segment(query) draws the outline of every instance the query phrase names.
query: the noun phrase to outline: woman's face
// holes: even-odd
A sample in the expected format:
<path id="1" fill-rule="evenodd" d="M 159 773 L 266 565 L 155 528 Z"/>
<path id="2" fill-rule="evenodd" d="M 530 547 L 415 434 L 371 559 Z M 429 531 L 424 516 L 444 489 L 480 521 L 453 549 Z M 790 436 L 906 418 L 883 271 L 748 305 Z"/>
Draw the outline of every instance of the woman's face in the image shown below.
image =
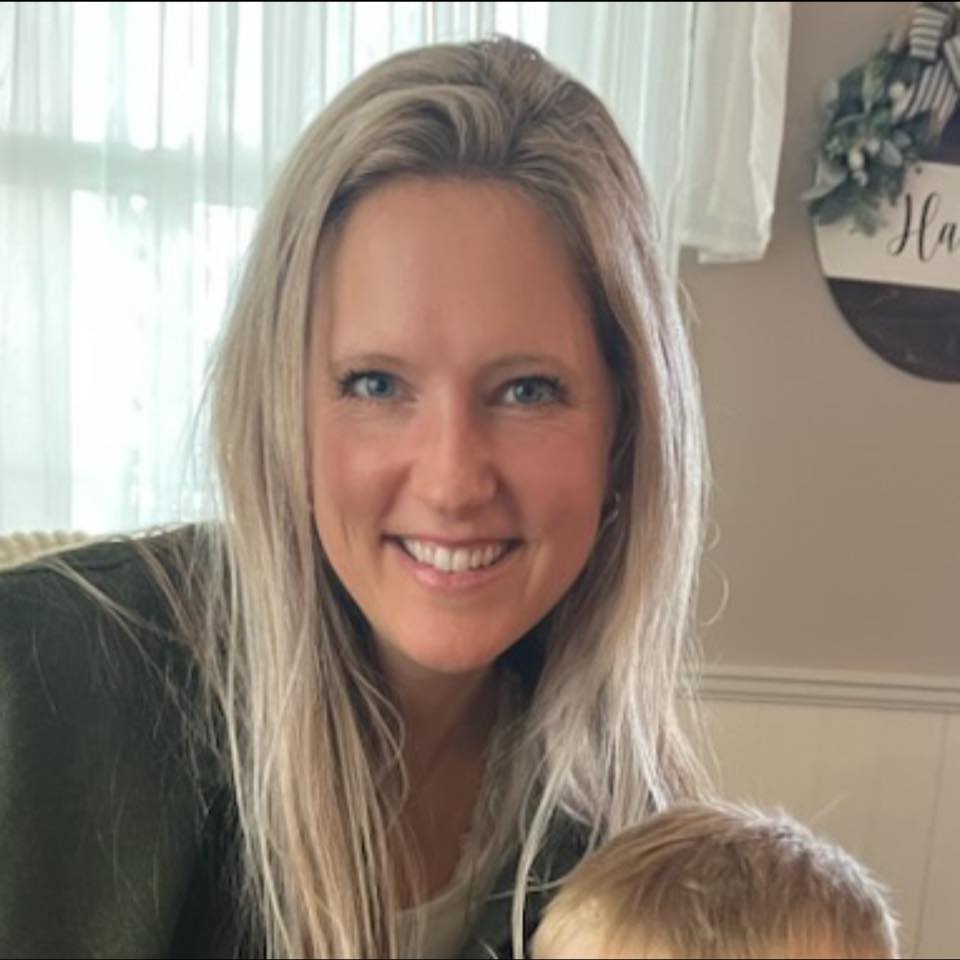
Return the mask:
<path id="1" fill-rule="evenodd" d="M 480 671 L 520 638 L 560 600 L 584 566 L 596 537 L 605 488 L 607 460 L 614 427 L 612 387 L 592 329 L 588 304 L 561 236 L 538 206 L 515 188 L 493 181 L 426 180 L 394 180 L 364 197 L 352 211 L 325 263 L 313 320 L 310 380 L 311 486 L 317 532 L 330 563 L 371 624 L 385 666 L 453 674 Z"/>

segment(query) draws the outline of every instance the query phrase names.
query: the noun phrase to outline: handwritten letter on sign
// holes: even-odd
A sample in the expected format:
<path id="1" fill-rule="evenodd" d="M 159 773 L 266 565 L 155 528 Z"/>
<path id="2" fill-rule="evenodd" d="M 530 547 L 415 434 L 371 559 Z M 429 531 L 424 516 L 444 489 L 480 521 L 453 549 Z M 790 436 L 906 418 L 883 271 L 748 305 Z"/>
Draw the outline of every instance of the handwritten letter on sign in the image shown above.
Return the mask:
<path id="1" fill-rule="evenodd" d="M 908 174 L 903 193 L 895 206 L 884 209 L 886 223 L 871 237 L 852 231 L 847 220 L 814 228 L 822 268 L 836 302 L 857 334 L 885 359 L 908 371 L 931 379 L 960 381 L 960 165 L 925 163 L 920 171 Z"/>

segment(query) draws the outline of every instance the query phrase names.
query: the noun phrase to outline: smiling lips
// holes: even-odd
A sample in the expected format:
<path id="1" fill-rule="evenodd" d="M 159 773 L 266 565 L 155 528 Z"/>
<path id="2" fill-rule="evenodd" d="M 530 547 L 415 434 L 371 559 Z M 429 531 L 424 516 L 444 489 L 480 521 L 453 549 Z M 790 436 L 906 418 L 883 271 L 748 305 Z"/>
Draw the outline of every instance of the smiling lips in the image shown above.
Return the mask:
<path id="1" fill-rule="evenodd" d="M 451 546 L 425 540 L 404 537 L 395 539 L 406 553 L 419 563 L 444 573 L 456 573 L 477 570 L 492 566 L 500 560 L 518 541 L 507 540 L 478 542 L 461 546 Z"/>

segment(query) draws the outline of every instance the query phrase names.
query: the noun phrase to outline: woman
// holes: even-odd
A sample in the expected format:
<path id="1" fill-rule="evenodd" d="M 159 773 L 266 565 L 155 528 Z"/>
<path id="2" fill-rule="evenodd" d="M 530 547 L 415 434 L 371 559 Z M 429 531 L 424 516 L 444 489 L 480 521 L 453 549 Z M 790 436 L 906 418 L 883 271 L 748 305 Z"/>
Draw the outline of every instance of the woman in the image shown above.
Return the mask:
<path id="1" fill-rule="evenodd" d="M 536 924 L 544 887 L 600 841 L 697 789 L 696 768 L 676 721 L 700 542 L 704 460 L 695 374 L 670 287 L 658 262 L 652 210 L 634 160 L 600 101 L 523 44 L 503 39 L 404 52 L 361 76 L 307 129 L 264 208 L 211 381 L 211 421 L 220 522 L 131 543 L 102 545 L 8 575 L 2 595 L 4 677 L 22 708 L 5 712 L 7 808 L 17 816 L 1 885 L 0 942 L 22 955 L 49 952 L 76 936 L 75 952 L 214 955 L 228 949 L 278 956 L 522 955 L 524 936 Z M 64 883 L 44 829 L 99 863 L 103 896 Z M 110 772 L 58 779 L 80 752 Z M 42 884 L 59 881 L 69 904 L 36 906 Z M 99 796 L 93 844 L 78 822 L 92 794 Z"/>

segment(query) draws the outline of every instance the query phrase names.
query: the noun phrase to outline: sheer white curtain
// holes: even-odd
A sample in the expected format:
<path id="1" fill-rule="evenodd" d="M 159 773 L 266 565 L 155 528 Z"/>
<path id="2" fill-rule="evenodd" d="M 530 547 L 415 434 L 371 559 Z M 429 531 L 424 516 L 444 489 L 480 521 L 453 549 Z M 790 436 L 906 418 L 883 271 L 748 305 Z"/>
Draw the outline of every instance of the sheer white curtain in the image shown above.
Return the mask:
<path id="1" fill-rule="evenodd" d="M 594 88 L 609 103 L 650 177 L 663 212 L 665 248 L 672 263 L 680 243 L 691 238 L 711 250 L 710 232 L 690 226 L 709 207 L 713 236 L 724 236 L 723 256 L 763 254 L 753 239 L 737 250 L 726 232 L 730 197 L 761 196 L 775 178 L 783 105 L 769 79 L 785 69 L 789 4 L 603 3 L 0 3 L 0 532 L 39 529 L 120 530 L 190 516 L 199 508 L 203 488 L 187 467 L 192 412 L 198 407 L 207 356 L 268 179 L 306 122 L 353 76 L 392 51 L 439 40 L 508 33 L 531 41 Z M 699 143 L 693 119 L 722 139 L 734 112 L 741 120 L 719 167 L 691 164 Z M 757 72 L 757 28 L 746 58 L 735 15 L 765 22 L 783 46 L 765 50 L 766 74 Z M 737 60 L 697 70 L 704 29 L 725 37 Z M 696 85 L 721 93 L 730 79 L 736 103 L 699 111 Z M 753 139 L 741 144 L 745 95 Z M 756 224 L 769 215 L 768 204 L 758 203 Z M 755 140 L 770 147 L 757 161 Z"/>

